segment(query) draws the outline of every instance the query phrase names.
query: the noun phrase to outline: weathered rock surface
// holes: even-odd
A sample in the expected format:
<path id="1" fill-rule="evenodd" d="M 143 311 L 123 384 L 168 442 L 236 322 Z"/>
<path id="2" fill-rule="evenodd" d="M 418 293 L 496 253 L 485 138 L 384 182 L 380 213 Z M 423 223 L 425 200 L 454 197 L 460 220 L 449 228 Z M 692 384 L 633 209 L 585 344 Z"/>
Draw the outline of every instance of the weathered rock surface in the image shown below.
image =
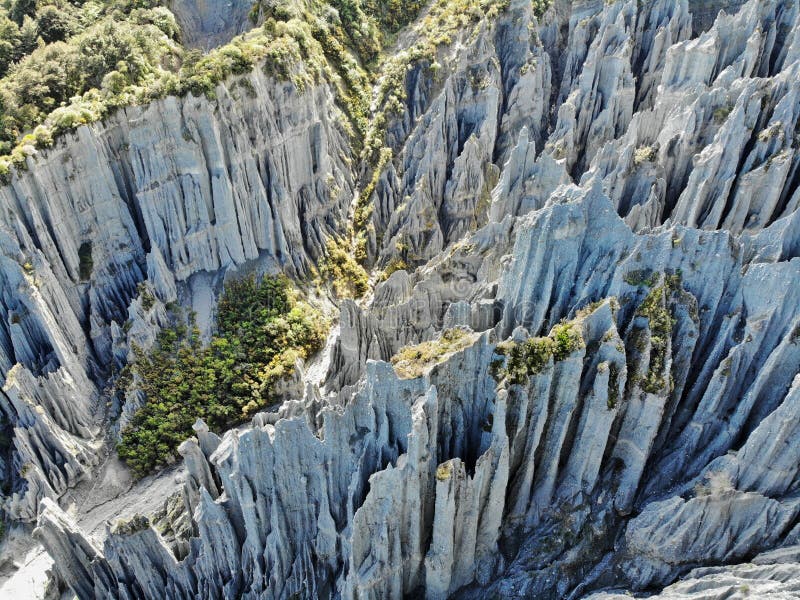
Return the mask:
<path id="1" fill-rule="evenodd" d="M 207 49 L 224 44 L 236 35 L 248 30 L 253 24 L 248 17 L 254 3 L 248 0 L 171 0 L 167 5 L 175 15 L 181 29 L 182 41 L 189 46 Z"/>
<path id="2" fill-rule="evenodd" d="M 618 590 L 640 592 L 662 589 L 664 598 L 724 598 L 755 594 L 796 597 L 800 527 L 800 238 L 798 128 L 800 113 L 800 6 L 793 0 L 557 2 L 539 19 L 528 2 L 512 2 L 505 12 L 440 49 L 441 73 L 416 64 L 407 71 L 408 105 L 387 127 L 393 158 L 378 176 L 366 250 L 377 271 L 398 260 L 407 265 L 376 285 L 367 301 L 343 301 L 325 383 L 219 438 L 198 422 L 196 436 L 180 446 L 187 470 L 181 497 L 188 523 L 177 541 L 143 517 L 110 529 L 101 544 L 88 540 L 52 501 L 65 478 L 46 478 L 37 534 L 73 591 L 86 598 L 581 598 L 618 598 Z M 106 276 L 88 297 L 77 282 L 79 247 L 63 260 L 53 234 L 29 226 L 51 205 L 42 197 L 7 238 L 16 275 L 0 292 L 36 307 L 24 331 L 0 328 L 8 364 L 23 363 L 7 394 L 28 437 L 49 430 L 48 449 L 69 436 L 92 439 L 91 403 L 59 410 L 48 387 L 32 392 L 32 379 L 82 373 L 86 382 L 106 347 L 123 363 L 130 335 L 146 344 L 159 325 L 164 303 L 185 297 L 192 284 L 211 295 L 224 269 L 264 255 L 303 275 L 353 198 L 346 144 L 323 86 L 299 102 L 305 118 L 294 121 L 277 101 L 225 122 L 227 132 L 260 117 L 250 134 L 261 143 L 231 167 L 203 136 L 204 100 L 182 108 L 191 135 L 177 143 L 172 120 L 138 129 L 124 120 L 105 129 L 134 148 L 157 147 L 129 161 L 106 149 L 118 181 L 146 182 L 108 209 L 132 241 L 126 284 Z M 454 328 L 468 340 L 463 349 L 420 360 L 419 378 L 402 379 L 387 362 L 403 347 L 429 341 L 432 349 Z M 32 241 L 34 270 L 53 291 L 42 304 L 15 247 Z M 275 147 L 260 130 L 296 121 L 301 142 Z M 93 239 L 94 274 L 109 268 L 103 236 Z M 261 157 L 276 152 L 279 177 L 261 177 Z M 91 469 L 83 453 L 57 468 L 77 473 Z M 116 310 L 134 317 L 128 333 L 110 327 Z M 146 311 L 136 287 L 145 277 L 156 303 Z M 342 194 L 332 199 L 324 176 L 330 169 Z M 53 451 L 38 462 L 36 474 L 53 471 Z M 68 348 L 94 331 L 87 351 Z M 169 101 L 143 111 L 178 111 Z M 578 338 L 562 337 L 565 321 Z M 40 405 L 47 420 L 25 408 Z"/>
<path id="3" fill-rule="evenodd" d="M 145 348 L 152 344 L 158 327 L 167 323 L 164 305 L 181 298 L 193 305 L 203 323 L 209 324 L 214 282 L 206 275 L 257 260 L 303 275 L 324 250 L 324 238 L 340 228 L 353 185 L 350 167 L 343 161 L 351 150 L 331 93 L 324 84 L 300 93 L 291 84 L 279 83 L 257 71 L 219 87 L 214 103 L 204 98 L 167 99 L 144 107 L 128 108 L 99 126 L 82 128 L 30 163 L 30 168 L 0 190 L 0 262 L 0 376 L 4 428 L 15 428 L 13 465 L 3 476 L 10 484 L 24 463 L 36 466 L 14 484 L 14 498 L 4 508 L 16 518 L 35 519 L 37 501 L 44 496 L 56 497 L 86 474 L 92 461 L 84 448 L 95 440 L 103 413 L 95 383 L 125 363 L 132 341 Z M 134 398 L 125 409 L 122 425 L 138 405 Z M 16 363 L 17 378 L 8 377 Z"/>

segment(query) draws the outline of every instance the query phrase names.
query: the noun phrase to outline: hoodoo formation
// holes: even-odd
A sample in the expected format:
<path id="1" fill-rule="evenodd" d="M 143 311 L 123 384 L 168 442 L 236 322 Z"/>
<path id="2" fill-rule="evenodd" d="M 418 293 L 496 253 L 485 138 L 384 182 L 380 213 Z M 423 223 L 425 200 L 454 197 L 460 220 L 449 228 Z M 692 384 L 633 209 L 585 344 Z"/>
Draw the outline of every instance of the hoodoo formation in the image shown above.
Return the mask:
<path id="1" fill-rule="evenodd" d="M 0 0 L 0 597 L 96 600 L 507 598 L 616 600 L 633 596 L 669 599 L 797 598 L 800 590 L 800 3 L 796 0 L 297 0 L 85 0 Z"/>

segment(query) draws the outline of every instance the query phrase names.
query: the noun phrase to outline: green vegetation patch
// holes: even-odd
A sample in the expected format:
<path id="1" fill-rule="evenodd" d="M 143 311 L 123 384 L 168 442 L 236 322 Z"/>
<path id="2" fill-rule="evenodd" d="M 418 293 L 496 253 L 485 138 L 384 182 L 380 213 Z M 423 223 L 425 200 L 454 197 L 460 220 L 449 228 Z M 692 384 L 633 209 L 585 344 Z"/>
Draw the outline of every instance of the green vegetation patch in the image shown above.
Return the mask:
<path id="1" fill-rule="evenodd" d="M 532 4 L 534 15 L 538 18 L 536 19 L 541 19 L 545 12 L 549 9 L 553 2 L 553 0 L 532 0 Z"/>
<path id="2" fill-rule="evenodd" d="M 505 368 L 495 363 L 492 369 L 494 376 L 498 379 L 506 378 L 512 384 L 526 384 L 530 376 L 542 372 L 552 358 L 555 363 L 567 359 L 571 354 L 585 345 L 577 321 L 561 322 L 553 327 L 549 335 L 545 337 L 532 337 L 520 343 L 509 341 L 498 344 L 496 352 L 506 357 Z"/>
<path id="3" fill-rule="evenodd" d="M 322 347 L 327 331 L 327 322 L 319 311 L 298 300 L 290 282 L 284 277 L 265 277 L 259 280 L 252 276 L 227 284 L 219 303 L 217 319 L 218 331 L 205 346 L 192 317 L 187 325 L 180 325 L 162 330 L 154 347 L 149 353 L 134 347 L 135 359 L 131 366 L 133 377 L 129 386 L 144 393 L 146 402 L 122 432 L 118 453 L 139 477 L 172 462 L 179 444 L 193 434 L 192 424 L 201 417 L 212 430 L 223 431 L 245 420 L 274 401 L 273 390 L 280 380 L 293 374 L 297 358 L 305 359 Z"/>
<path id="4" fill-rule="evenodd" d="M 713 112 L 713 119 L 716 124 L 721 124 L 725 121 L 733 110 L 733 106 L 727 105 L 720 107 L 716 108 Z"/>
<path id="5" fill-rule="evenodd" d="M 134 515 L 133 517 L 127 520 L 119 520 L 115 522 L 112 528 L 112 533 L 116 535 L 133 535 L 149 529 L 150 525 L 150 521 L 147 517 L 140 515 Z"/>
<path id="6" fill-rule="evenodd" d="M 439 465 L 436 471 L 436 479 L 439 481 L 447 481 L 451 477 L 452 473 L 452 462 L 448 461 Z"/>
<path id="7" fill-rule="evenodd" d="M 381 173 L 393 156 L 393 150 L 386 145 L 386 131 L 392 116 L 402 115 L 405 110 L 406 90 L 406 75 L 418 64 L 425 66 L 434 78 L 442 67 L 437 60 L 438 49 L 453 43 L 456 35 L 471 26 L 474 34 L 485 19 L 492 19 L 508 6 L 510 0 L 435 0 L 425 15 L 413 27 L 412 33 L 417 40 L 407 48 L 389 57 L 381 66 L 382 76 L 378 85 L 374 102 L 378 109 L 367 127 L 362 158 L 372 169 L 372 174 L 361 191 L 356 209 L 355 220 L 356 229 L 360 231 L 364 228 L 372 212 L 371 197 Z"/>
<path id="8" fill-rule="evenodd" d="M 628 284 L 635 287 L 652 287 L 658 283 L 659 279 L 658 273 L 651 271 L 642 269 L 640 270 L 633 270 L 628 272 L 623 276 L 623 280 Z"/>
<path id="9" fill-rule="evenodd" d="M 614 409 L 617 405 L 619 398 L 619 370 L 616 364 L 612 363 L 609 367 L 609 379 L 608 390 L 607 407 L 610 409 Z"/>
<path id="10" fill-rule="evenodd" d="M 475 337 L 470 330 L 458 327 L 444 330 L 439 338 L 412 346 L 403 347 L 400 351 L 391 358 L 391 362 L 397 375 L 402 379 L 410 379 L 422 376 L 434 365 L 444 361 L 450 355 L 464 349 L 474 342 Z"/>
<path id="11" fill-rule="evenodd" d="M 358 298 L 364 295 L 369 286 L 367 273 L 363 266 L 357 262 L 349 250 L 345 241 L 329 239 L 326 246 L 327 254 L 320 262 L 319 269 L 321 276 L 330 283 L 335 295 L 339 298 Z"/>
<path id="12" fill-rule="evenodd" d="M 655 148 L 648 146 L 643 146 L 638 148 L 634 152 L 634 165 L 638 165 L 637 166 L 646 162 L 654 162 L 657 156 Z"/>
<path id="13" fill-rule="evenodd" d="M 655 394 L 666 388 L 668 384 L 667 376 L 663 375 L 667 352 L 674 322 L 666 305 L 666 301 L 670 286 L 669 280 L 666 284 L 653 288 L 637 310 L 636 315 L 647 318 L 649 322 L 651 351 L 648 371 L 641 383 L 641 388 L 646 392 Z"/>
<path id="14" fill-rule="evenodd" d="M 387 265 L 384 269 L 380 277 L 381 281 L 385 281 L 394 273 L 401 270 L 409 270 L 409 267 L 405 260 L 401 258 L 393 258 Z"/>
<path id="15" fill-rule="evenodd" d="M 140 298 L 142 307 L 146 312 L 151 310 L 155 306 L 156 298 L 146 283 L 140 282 L 137 286 L 137 290 Z"/>
<path id="16" fill-rule="evenodd" d="M 0 0 L 0 142 L 0 176 L 7 177 L 11 163 L 23 168 L 27 157 L 37 149 L 51 145 L 55 135 L 104 116 L 110 109 L 148 99 L 154 95 L 160 81 L 179 67 L 181 51 L 178 26 L 172 13 L 154 1 L 142 0 L 73 3 L 62 0 Z"/>

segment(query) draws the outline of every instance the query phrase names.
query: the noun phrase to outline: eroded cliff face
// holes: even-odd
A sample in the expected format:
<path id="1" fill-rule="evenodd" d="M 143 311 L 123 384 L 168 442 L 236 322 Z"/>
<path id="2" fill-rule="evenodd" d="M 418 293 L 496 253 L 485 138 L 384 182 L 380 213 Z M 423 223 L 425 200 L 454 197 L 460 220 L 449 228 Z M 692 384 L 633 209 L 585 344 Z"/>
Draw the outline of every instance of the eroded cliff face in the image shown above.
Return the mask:
<path id="1" fill-rule="evenodd" d="M 196 48 L 208 49 L 224 44 L 236 35 L 248 30 L 253 24 L 250 18 L 250 13 L 254 3 L 244 0 L 197 0 L 193 1 L 183 0 L 171 0 L 167 5 L 174 14 L 181 29 L 183 43 Z"/>
<path id="2" fill-rule="evenodd" d="M 125 364 L 132 341 L 145 348 L 166 319 L 165 305 L 179 300 L 198 311 L 200 319 L 210 327 L 212 298 L 225 270 L 250 262 L 269 263 L 300 277 L 323 255 L 325 239 L 342 227 L 353 188 L 348 137 L 341 114 L 326 84 L 300 92 L 257 71 L 218 87 L 215 102 L 204 98 L 168 99 L 143 107 L 128 108 L 94 129 L 84 127 L 35 160 L 0 192 L 0 242 L 2 246 L 0 349 L 4 430 L 13 430 L 13 464 L 4 465 L 9 484 L 14 471 L 23 473 L 3 506 L 15 519 L 34 520 L 41 497 L 57 497 L 87 474 L 97 461 L 106 409 L 96 385 Z"/>
<path id="3" fill-rule="evenodd" d="M 378 282 L 366 300 L 343 302 L 325 381 L 245 427 L 217 437 L 201 423 L 181 449 L 187 471 L 181 495 L 189 528 L 181 541 L 166 538 L 144 518 L 110 527 L 101 543 L 86 536 L 34 479 L 14 498 L 19 516 L 32 518 L 42 498 L 36 536 L 53 556 L 60 577 L 82 598 L 352 598 L 453 597 L 617 598 L 617 591 L 664 590 L 663 597 L 734 597 L 748 593 L 790 594 L 796 588 L 800 471 L 800 254 L 797 135 L 800 109 L 800 6 L 793 0 L 751 0 L 745 4 L 677 1 L 557 2 L 540 18 L 521 0 L 441 46 L 436 67 L 422 59 L 406 69 L 404 110 L 389 115 L 386 139 L 394 157 L 377 173 L 366 234 L 367 259 Z M 92 443 L 95 412 L 84 389 L 111 350 L 122 364 L 127 348 L 113 310 L 128 310 L 135 322 L 125 335 L 152 336 L 165 302 L 192 297 L 192 282 L 259 256 L 300 275 L 320 256 L 324 238 L 343 224 L 355 187 L 349 172 L 351 152 L 326 87 L 300 94 L 254 75 L 257 102 L 221 100 L 216 112 L 197 99 L 132 110 L 98 132 L 81 131 L 80 148 L 96 148 L 95 172 L 110 172 L 105 189 L 80 176 L 57 197 L 20 191 L 67 184 L 56 152 L 4 193 L 26 217 L 3 241 L 10 247 L 7 297 L 38 308 L 16 324 L 8 307 L 6 403 L 14 408 L 20 446 L 52 448 L 51 457 L 73 457 L 56 472 L 91 471 L 90 454 L 57 450 L 65 438 Z M 92 285 L 80 284 L 80 244 L 61 230 L 92 240 Z M 63 227 L 38 216 L 70 199 Z M 136 297 L 141 280 L 160 300 L 147 311 Z M 138 129 L 136 116 L 154 111 L 164 119 Z M 298 106 L 287 112 L 277 93 Z M 65 410 L 65 388 L 76 398 Z M 399 350 L 425 341 L 423 350 Z"/>

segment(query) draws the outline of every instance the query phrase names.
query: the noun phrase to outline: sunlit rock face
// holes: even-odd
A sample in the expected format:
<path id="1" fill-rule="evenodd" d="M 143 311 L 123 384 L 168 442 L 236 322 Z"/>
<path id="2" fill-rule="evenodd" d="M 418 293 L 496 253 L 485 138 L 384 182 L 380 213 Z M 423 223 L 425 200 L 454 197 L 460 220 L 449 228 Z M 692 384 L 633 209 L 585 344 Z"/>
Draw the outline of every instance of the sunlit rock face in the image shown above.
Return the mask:
<path id="1" fill-rule="evenodd" d="M 126 362 L 131 343 L 152 344 L 168 302 L 213 298 L 226 271 L 254 260 L 276 264 L 300 280 L 320 261 L 328 237 L 346 229 L 361 170 L 327 85 L 300 92 L 253 72 L 254 97 L 224 85 L 215 106 L 194 97 L 128 110 L 94 130 L 82 129 L 3 190 L 0 359 L 5 379 L 3 409 L 14 429 L 14 461 L 31 465 L 5 509 L 20 519 L 38 520 L 36 537 L 53 557 L 59 578 L 81 598 L 618 598 L 646 590 L 664 598 L 791 597 L 796 589 L 800 540 L 800 155 L 800 7 L 795 0 L 556 2 L 540 18 L 521 0 L 440 47 L 439 69 L 415 62 L 405 73 L 405 110 L 389 116 L 386 139 L 394 157 L 376 175 L 364 249 L 375 287 L 363 300 L 338 302 L 338 324 L 325 352 L 327 373 L 306 380 L 305 393 L 221 436 L 200 423 L 181 449 L 185 472 L 177 483 L 185 526 L 175 540 L 156 519 L 139 518 L 109 527 L 102 539 L 89 536 L 57 505 L 59 496 L 94 469 L 92 448 L 107 425 L 96 408 L 105 367 Z M 143 399 L 131 398 L 120 409 L 124 420 Z M 146 309 L 139 284 L 157 299 Z M 87 241 L 93 269 L 85 276 Z"/>
<path id="2" fill-rule="evenodd" d="M 253 7 L 253 3 L 246 0 L 171 0 L 166 4 L 175 15 L 182 32 L 182 41 L 192 47 L 208 49 L 224 44 L 236 35 L 248 30 L 253 24 L 250 19 L 250 13 Z"/>

